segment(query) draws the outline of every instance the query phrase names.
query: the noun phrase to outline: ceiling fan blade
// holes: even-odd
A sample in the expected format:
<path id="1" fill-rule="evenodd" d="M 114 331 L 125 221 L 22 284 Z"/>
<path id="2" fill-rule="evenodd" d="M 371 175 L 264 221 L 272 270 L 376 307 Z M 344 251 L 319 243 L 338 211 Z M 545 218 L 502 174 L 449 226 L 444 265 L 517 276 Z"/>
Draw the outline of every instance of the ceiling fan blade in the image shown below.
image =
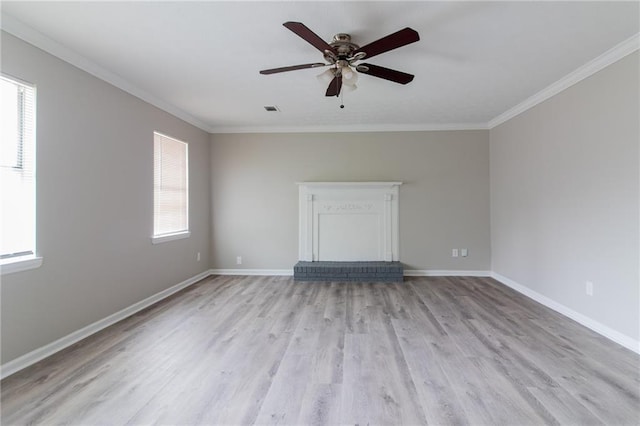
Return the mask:
<path id="1" fill-rule="evenodd" d="M 414 79 L 414 75 L 391 69 L 383 67 L 370 64 L 360 64 L 357 69 L 360 73 L 367 74 L 372 76 L 381 78 L 402 84 L 406 84 L 410 82 Z"/>
<path id="2" fill-rule="evenodd" d="M 340 76 L 336 76 L 330 83 L 326 92 L 326 96 L 338 96 L 340 92 L 342 85 L 342 77 Z"/>
<path id="3" fill-rule="evenodd" d="M 366 58 L 370 58 L 376 55 L 401 47 L 419 40 L 419 34 L 414 30 L 408 27 L 393 33 L 357 49 L 354 53 L 365 52 L 366 54 Z"/>
<path id="4" fill-rule="evenodd" d="M 329 65 L 322 63 L 308 63 L 310 64 L 305 64 L 290 66 L 276 68 L 263 70 L 260 71 L 260 74 L 266 75 L 271 74 L 290 71 L 298 70 L 303 69 L 323 67 Z"/>
<path id="5" fill-rule="evenodd" d="M 303 24 L 299 22 L 289 22 L 282 24 L 287 28 L 312 45 L 317 49 L 322 52 L 329 51 L 334 53 L 337 53 L 334 48 Z"/>

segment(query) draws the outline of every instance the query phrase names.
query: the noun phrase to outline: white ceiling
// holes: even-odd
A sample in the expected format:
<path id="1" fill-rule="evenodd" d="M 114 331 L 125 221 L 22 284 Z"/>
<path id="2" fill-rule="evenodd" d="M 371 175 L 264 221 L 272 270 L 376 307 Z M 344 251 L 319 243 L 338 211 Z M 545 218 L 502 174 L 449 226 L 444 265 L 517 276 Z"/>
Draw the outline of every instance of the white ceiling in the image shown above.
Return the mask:
<path id="1" fill-rule="evenodd" d="M 2 2 L 3 28 L 211 132 L 323 129 L 382 130 L 444 128 L 481 128 L 509 110 L 639 32 L 639 2 L 629 2 L 285 2 Z M 421 41 L 371 58 L 371 63 L 415 74 L 414 81 L 405 86 L 361 74 L 358 90 L 344 94 L 345 109 L 339 109 L 339 99 L 324 97 L 325 88 L 314 77 L 324 69 L 308 69 L 272 75 L 259 75 L 261 69 L 323 61 L 321 53 L 282 25 L 285 21 L 301 21 L 327 42 L 338 32 L 350 33 L 354 42 L 363 45 L 408 26 L 419 32 Z M 264 105 L 276 105 L 281 112 L 265 112 Z"/>

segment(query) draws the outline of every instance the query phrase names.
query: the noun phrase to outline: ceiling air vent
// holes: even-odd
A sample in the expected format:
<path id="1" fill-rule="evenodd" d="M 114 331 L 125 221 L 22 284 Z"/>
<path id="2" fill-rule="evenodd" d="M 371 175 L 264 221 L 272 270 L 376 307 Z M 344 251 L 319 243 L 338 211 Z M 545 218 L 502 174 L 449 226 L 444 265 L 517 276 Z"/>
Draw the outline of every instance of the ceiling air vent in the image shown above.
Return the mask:
<path id="1" fill-rule="evenodd" d="M 264 109 L 269 112 L 278 112 L 279 110 L 276 106 L 270 105 L 266 106 L 264 106 Z"/>

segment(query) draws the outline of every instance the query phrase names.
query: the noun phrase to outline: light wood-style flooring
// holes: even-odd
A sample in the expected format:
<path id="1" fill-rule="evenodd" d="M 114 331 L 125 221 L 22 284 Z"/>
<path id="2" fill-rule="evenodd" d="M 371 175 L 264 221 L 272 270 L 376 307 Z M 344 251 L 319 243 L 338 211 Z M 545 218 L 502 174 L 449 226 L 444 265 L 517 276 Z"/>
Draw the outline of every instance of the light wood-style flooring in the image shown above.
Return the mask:
<path id="1" fill-rule="evenodd" d="M 527 425 L 555 424 L 570 425 L 636 425 L 640 423 L 640 357 L 488 278 L 426 277 L 406 279 L 404 283 L 295 283 L 291 277 L 241 277 L 213 276 L 35 365 L 1 381 L 2 424 L 140 425 L 145 424 L 190 425 L 203 424 L 418 425 L 422 424 Z"/>

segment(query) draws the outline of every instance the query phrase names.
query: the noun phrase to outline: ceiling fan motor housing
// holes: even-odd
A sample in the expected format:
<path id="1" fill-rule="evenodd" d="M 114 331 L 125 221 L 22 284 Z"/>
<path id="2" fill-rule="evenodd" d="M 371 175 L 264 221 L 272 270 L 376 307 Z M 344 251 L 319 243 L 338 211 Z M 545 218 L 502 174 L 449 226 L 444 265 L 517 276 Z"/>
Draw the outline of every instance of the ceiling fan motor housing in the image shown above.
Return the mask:
<path id="1" fill-rule="evenodd" d="M 335 53 L 331 51 L 325 51 L 324 58 L 332 64 L 336 64 L 339 61 L 344 61 L 343 65 L 346 61 L 346 64 L 341 66 L 348 65 L 355 61 L 362 59 L 365 56 L 359 54 L 354 56 L 353 53 L 360 48 L 360 46 L 351 42 L 351 35 L 344 33 L 339 33 L 334 36 L 330 46 L 334 49 Z"/>

